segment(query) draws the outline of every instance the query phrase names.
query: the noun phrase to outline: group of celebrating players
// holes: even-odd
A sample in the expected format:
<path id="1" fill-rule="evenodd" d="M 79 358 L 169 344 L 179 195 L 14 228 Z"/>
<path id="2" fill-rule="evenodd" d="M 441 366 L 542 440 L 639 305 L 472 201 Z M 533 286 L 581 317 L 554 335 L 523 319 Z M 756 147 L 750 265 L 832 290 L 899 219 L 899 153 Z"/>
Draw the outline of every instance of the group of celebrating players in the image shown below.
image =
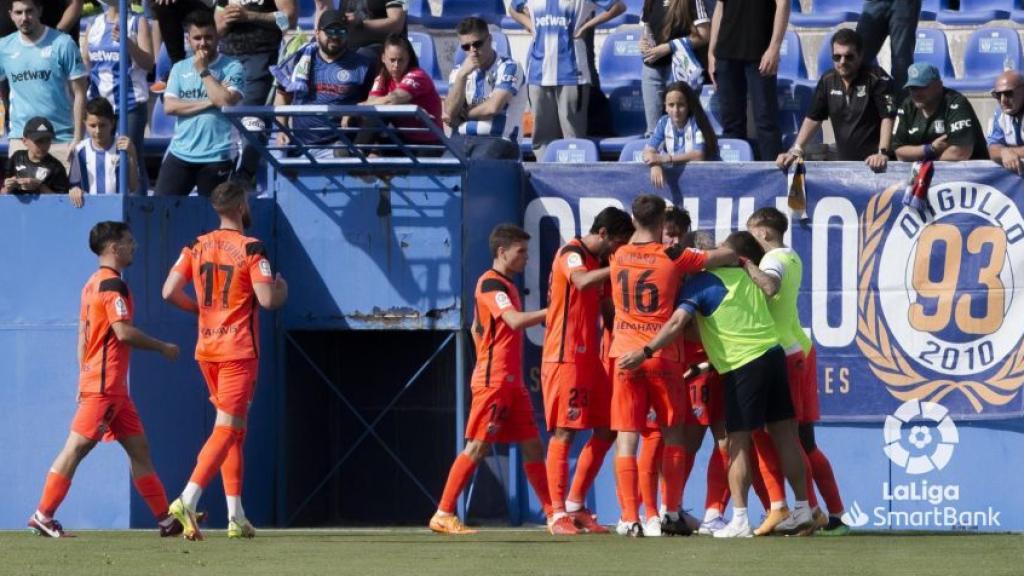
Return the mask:
<path id="1" fill-rule="evenodd" d="M 437 510 L 428 524 L 433 531 L 448 534 L 473 534 L 456 515 L 457 500 L 492 443 L 519 443 L 528 481 L 543 506 L 549 531 L 557 535 L 609 532 L 585 506 L 585 498 L 610 448 L 615 447 L 614 465 L 620 512 L 616 533 L 630 537 L 701 534 L 724 538 L 772 535 L 845 535 L 850 529 L 842 522 L 843 506 L 829 460 L 815 444 L 814 423 L 819 417 L 815 351 L 799 320 L 797 305 L 803 266 L 796 252 L 783 244 L 789 217 L 773 207 L 759 209 L 747 220 L 747 231 L 733 233 L 717 248 L 707 233 L 690 231 L 690 215 L 655 195 L 640 195 L 632 203 L 632 216 L 613 206 L 598 213 L 587 235 L 572 239 L 558 251 L 552 264 L 547 309 L 525 312 L 512 278 L 526 269 L 529 234 L 513 224 L 498 225 L 489 236 L 493 265 L 477 281 L 472 329 L 477 356 L 471 382 L 472 403 L 466 429 L 466 446 L 453 463 Z M 545 420 L 550 436 L 545 456 L 523 375 L 522 330 L 545 323 L 541 376 Z M 698 519 L 681 510 L 684 488 L 708 427 L 717 445 L 709 460 L 704 518 Z M 747 494 L 752 483 L 767 513 L 755 529 L 747 515 Z M 577 431 L 593 430 L 579 457 L 569 486 L 569 451 Z M 787 506 L 786 481 L 794 494 L 794 507 Z M 828 515 L 818 505 L 815 484 L 826 503 Z M 724 520 L 729 498 L 734 502 L 731 521 Z"/>

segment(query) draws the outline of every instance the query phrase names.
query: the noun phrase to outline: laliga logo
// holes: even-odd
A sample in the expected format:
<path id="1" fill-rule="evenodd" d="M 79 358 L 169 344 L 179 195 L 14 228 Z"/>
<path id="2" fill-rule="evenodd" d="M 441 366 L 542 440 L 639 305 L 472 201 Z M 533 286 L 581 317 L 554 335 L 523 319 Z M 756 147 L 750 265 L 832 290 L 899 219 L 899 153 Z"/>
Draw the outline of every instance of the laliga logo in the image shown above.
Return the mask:
<path id="1" fill-rule="evenodd" d="M 905 469 L 908 474 L 917 475 L 943 469 L 951 459 L 955 445 L 960 441 L 957 428 L 948 414 L 948 410 L 939 404 L 910 400 L 902 404 L 893 415 L 887 416 L 884 425 L 885 453 L 893 463 Z M 903 433 L 904 425 L 908 425 L 910 429 L 907 440 L 914 449 L 915 455 L 903 444 Z M 938 438 L 933 437 L 932 428 L 926 424 L 911 422 L 919 417 L 937 425 L 933 428 L 938 433 Z"/>
<path id="2" fill-rule="evenodd" d="M 1016 397 L 1024 383 L 1024 322 L 1005 320 L 1024 317 L 1024 283 L 1017 287 L 1015 279 L 1024 274 L 1024 218 L 1013 201 L 994 187 L 968 182 L 953 182 L 933 185 L 928 195 L 931 210 L 924 214 L 900 204 L 897 193 L 903 190 L 898 184 L 871 198 L 861 219 L 860 252 L 858 264 L 858 332 L 856 341 L 874 373 L 897 399 L 937 402 L 957 391 L 979 414 L 988 406 L 1006 405 Z M 929 439 L 922 432 L 913 439 L 926 444 Z"/>

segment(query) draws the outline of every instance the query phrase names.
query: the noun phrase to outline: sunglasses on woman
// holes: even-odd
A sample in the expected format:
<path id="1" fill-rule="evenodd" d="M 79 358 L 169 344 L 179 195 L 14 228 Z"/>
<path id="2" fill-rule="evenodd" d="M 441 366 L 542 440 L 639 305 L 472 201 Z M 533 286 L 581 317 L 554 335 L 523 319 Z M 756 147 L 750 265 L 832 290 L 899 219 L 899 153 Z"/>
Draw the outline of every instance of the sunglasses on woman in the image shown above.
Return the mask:
<path id="1" fill-rule="evenodd" d="M 468 52 L 472 49 L 476 49 L 479 50 L 485 43 L 487 39 L 480 39 L 470 43 L 461 44 L 461 49 L 466 52 Z"/>

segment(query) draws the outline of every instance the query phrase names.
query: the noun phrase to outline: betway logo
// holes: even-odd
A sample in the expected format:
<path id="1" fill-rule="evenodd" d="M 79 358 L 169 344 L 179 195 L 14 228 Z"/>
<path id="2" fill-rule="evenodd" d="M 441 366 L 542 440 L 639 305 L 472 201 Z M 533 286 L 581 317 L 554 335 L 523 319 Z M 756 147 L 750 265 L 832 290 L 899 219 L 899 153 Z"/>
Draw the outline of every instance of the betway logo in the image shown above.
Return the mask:
<path id="1" fill-rule="evenodd" d="M 91 51 L 89 54 L 90 61 L 95 62 L 119 62 L 120 58 L 119 59 L 120 54 L 116 51 L 101 51 Z"/>
<path id="2" fill-rule="evenodd" d="M 19 82 L 29 80 L 38 80 L 49 81 L 53 72 L 49 70 L 27 70 L 23 72 L 11 75 L 10 78 L 11 82 Z"/>
<path id="3" fill-rule="evenodd" d="M 544 15 L 536 19 L 536 27 L 559 27 L 566 28 L 569 24 L 569 19 L 564 16 Z"/>

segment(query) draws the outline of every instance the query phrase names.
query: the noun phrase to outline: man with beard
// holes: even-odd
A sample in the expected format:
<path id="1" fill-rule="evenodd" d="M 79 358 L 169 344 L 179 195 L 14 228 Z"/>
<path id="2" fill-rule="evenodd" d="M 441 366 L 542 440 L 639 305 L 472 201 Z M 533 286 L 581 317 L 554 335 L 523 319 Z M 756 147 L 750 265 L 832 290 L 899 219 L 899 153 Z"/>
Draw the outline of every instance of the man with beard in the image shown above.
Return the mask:
<path id="1" fill-rule="evenodd" d="M 998 164 L 1015 173 L 1024 176 L 1024 139 L 1022 139 L 1022 117 L 1024 117 L 1024 79 L 1018 71 L 1010 70 L 1004 72 L 997 78 L 991 94 L 999 104 L 994 113 L 991 133 L 987 140 L 990 158 Z"/>
<path id="2" fill-rule="evenodd" d="M 251 224 L 251 214 L 244 187 L 227 181 L 216 187 L 209 198 L 220 219 L 219 229 L 203 235 L 184 248 L 165 281 L 162 293 L 165 300 L 187 312 L 198 314 L 198 335 L 195 356 L 210 392 L 210 399 L 216 409 L 214 429 L 198 456 L 198 462 L 181 496 L 170 505 L 169 512 L 184 526 L 183 536 L 189 540 L 203 540 L 197 521 L 196 507 L 204 489 L 217 473 L 221 473 L 227 504 L 229 538 L 253 538 L 256 532 L 246 517 L 242 506 L 243 450 L 248 412 L 252 401 L 257 377 L 259 332 L 257 304 L 267 310 L 278 309 L 288 297 L 288 285 L 280 274 L 273 275 L 263 242 L 243 234 Z M 196 295 L 195 301 L 185 293 L 185 287 L 191 281 Z"/>
<path id="3" fill-rule="evenodd" d="M 330 105 L 354 105 L 366 100 L 375 77 L 375 63 L 347 47 L 348 21 L 344 12 L 329 9 L 321 15 L 316 33 L 316 40 L 306 45 L 280 64 L 271 69 L 278 83 L 274 105 L 303 104 Z M 305 146 L 327 146 L 339 141 L 337 127 L 348 124 L 348 119 L 326 115 L 294 116 L 291 122 L 294 137 Z M 318 157 L 334 157 L 334 148 L 322 148 L 311 151 Z M 283 132 L 278 134 L 278 144 L 282 146 L 289 144 L 289 135 Z M 287 125 L 287 119 L 281 118 L 281 123 Z"/>
<path id="4" fill-rule="evenodd" d="M 777 164 L 785 169 L 804 154 L 803 147 L 819 128 L 824 120 L 830 119 L 835 133 L 839 161 L 862 161 L 877 173 L 885 171 L 889 157 L 895 107 L 892 96 L 892 80 L 879 66 L 864 63 L 862 55 L 862 39 L 856 32 L 850 29 L 841 29 L 833 36 L 831 49 L 834 68 L 823 75 L 817 84 L 813 100 L 792 148 L 778 157 Z"/>
<path id="5" fill-rule="evenodd" d="M 910 93 L 899 109 L 893 131 L 893 147 L 898 160 L 908 162 L 923 160 L 958 161 L 990 158 L 980 123 L 970 102 L 962 93 L 944 87 L 938 71 L 933 65 L 915 62 L 908 70 L 906 87 Z"/>

